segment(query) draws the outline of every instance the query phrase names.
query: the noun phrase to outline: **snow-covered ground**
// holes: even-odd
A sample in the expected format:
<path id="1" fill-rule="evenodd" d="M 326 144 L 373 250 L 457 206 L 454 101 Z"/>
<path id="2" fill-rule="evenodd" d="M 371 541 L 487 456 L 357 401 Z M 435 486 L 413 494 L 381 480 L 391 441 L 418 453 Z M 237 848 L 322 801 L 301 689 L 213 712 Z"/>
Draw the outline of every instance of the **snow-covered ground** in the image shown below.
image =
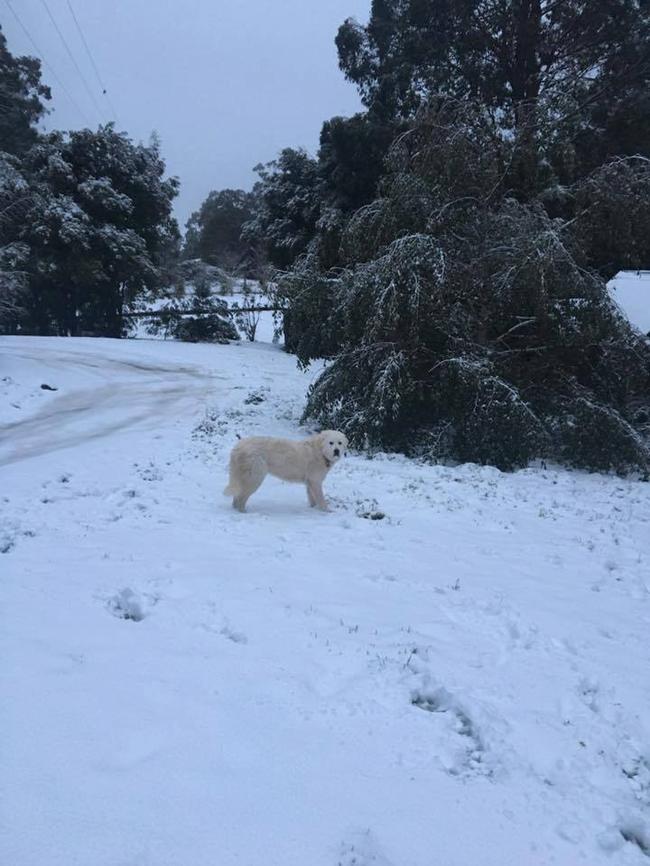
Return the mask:
<path id="1" fill-rule="evenodd" d="M 300 488 L 268 480 L 241 516 L 222 495 L 228 453 L 239 432 L 302 436 L 298 423 L 305 391 L 317 371 L 298 372 L 294 359 L 268 343 L 216 346 L 141 340 L 0 338 L 0 675 L 0 863 L 10 866 L 591 866 L 650 862 L 650 483 L 541 468 L 505 475 L 492 468 L 424 466 L 398 456 L 351 455 L 334 469 L 325 484 L 334 512 L 314 513 Z"/>

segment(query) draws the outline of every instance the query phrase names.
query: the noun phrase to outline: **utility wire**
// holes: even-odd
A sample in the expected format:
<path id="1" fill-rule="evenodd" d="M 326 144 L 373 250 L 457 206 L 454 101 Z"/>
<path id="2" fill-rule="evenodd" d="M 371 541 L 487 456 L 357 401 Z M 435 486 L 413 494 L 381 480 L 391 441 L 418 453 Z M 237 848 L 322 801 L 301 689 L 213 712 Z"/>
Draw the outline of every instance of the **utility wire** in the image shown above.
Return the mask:
<path id="1" fill-rule="evenodd" d="M 67 5 L 71 14 L 92 66 L 96 77 L 102 92 L 106 99 L 114 120 L 118 123 L 117 115 L 107 90 L 103 82 L 91 51 L 80 24 L 71 3 L 71 0 L 67 0 Z"/>
<path id="2" fill-rule="evenodd" d="M 100 119 L 102 118 L 102 111 L 93 93 L 88 84 L 86 77 L 76 61 L 76 59 L 54 17 L 46 0 L 40 0 L 46 11 L 72 62 L 83 84 L 86 91 L 94 105 L 99 115 Z"/>
<path id="3" fill-rule="evenodd" d="M 9 0 L 4 0 L 7 6 L 13 15 L 22 30 L 32 45 L 37 55 L 42 60 L 43 64 L 49 71 L 53 78 L 58 84 L 67 97 L 69 101 L 88 127 L 92 125 L 85 113 L 76 102 L 58 75 L 55 70 L 47 60 L 36 44 L 30 33 L 14 9 Z"/>

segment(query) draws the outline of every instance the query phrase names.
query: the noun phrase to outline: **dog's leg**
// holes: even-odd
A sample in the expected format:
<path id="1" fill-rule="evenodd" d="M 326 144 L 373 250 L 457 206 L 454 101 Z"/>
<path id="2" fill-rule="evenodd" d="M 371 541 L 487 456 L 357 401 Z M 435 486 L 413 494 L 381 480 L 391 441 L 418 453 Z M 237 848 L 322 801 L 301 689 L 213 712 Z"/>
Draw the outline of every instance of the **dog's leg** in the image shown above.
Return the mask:
<path id="1" fill-rule="evenodd" d="M 233 508 L 241 512 L 245 512 L 245 508 L 248 496 L 241 494 L 233 498 L 232 504 Z"/>
<path id="2" fill-rule="evenodd" d="M 313 481 L 311 484 L 311 491 L 314 498 L 316 506 L 322 511 L 330 511 L 329 507 L 325 499 L 322 488 L 322 483 L 318 481 Z"/>
<path id="3" fill-rule="evenodd" d="M 308 481 L 306 484 L 307 493 L 310 507 L 315 507 L 317 503 L 316 504 L 316 499 L 312 490 L 311 482 Z"/>
<path id="4" fill-rule="evenodd" d="M 254 460 L 250 464 L 245 466 L 241 469 L 240 476 L 238 480 L 239 486 L 239 490 L 233 500 L 233 507 L 237 510 L 241 512 L 245 511 L 247 501 L 254 492 L 259 488 L 267 474 L 266 466 L 263 460 Z"/>

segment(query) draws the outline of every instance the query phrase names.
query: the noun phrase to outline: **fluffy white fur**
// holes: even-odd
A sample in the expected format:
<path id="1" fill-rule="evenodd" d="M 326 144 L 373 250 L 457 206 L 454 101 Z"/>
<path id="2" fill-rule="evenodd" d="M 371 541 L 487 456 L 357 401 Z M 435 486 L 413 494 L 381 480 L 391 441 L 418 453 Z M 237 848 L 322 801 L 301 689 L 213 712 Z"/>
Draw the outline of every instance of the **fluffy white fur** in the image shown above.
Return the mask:
<path id="1" fill-rule="evenodd" d="M 310 505 L 324 511 L 329 510 L 322 489 L 322 484 L 331 467 L 347 452 L 347 438 L 341 432 L 327 430 L 300 441 L 266 437 L 253 437 L 242 439 L 233 449 L 230 456 L 230 481 L 223 494 L 233 497 L 233 507 L 243 512 L 250 497 L 259 487 L 268 473 L 286 481 L 305 484 Z"/>

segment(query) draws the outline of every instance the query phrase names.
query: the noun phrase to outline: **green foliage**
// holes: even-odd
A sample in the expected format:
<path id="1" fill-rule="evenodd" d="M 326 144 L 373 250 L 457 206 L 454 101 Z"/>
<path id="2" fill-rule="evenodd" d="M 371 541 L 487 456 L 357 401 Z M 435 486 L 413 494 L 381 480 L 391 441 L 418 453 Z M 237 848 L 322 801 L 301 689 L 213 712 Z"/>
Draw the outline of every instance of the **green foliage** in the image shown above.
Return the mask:
<path id="1" fill-rule="evenodd" d="M 607 162 L 589 176 L 576 185 L 574 192 L 576 217 L 575 232 L 590 264 L 608 279 L 614 276 L 619 270 L 643 268 L 650 263 L 650 159 L 642 157 L 620 158 Z"/>
<path id="2" fill-rule="evenodd" d="M 278 307 L 283 310 L 283 325 L 285 349 L 297 355 L 300 363 L 306 365 L 311 360 L 318 357 L 331 357 L 340 349 L 339 325 L 332 313 L 337 299 L 339 279 L 334 272 L 322 273 L 318 259 L 314 254 L 302 256 L 291 270 L 281 275 L 272 297 Z"/>
<path id="3" fill-rule="evenodd" d="M 15 58 L 7 49 L 4 37 L 0 32 L 0 316 L 1 330 L 73 335 L 83 332 L 122 336 L 125 314 L 139 296 L 177 281 L 176 263 L 180 246 L 180 235 L 170 207 L 179 187 L 176 179 L 164 179 L 165 167 L 155 135 L 148 146 L 135 144 L 124 134 L 117 133 L 110 124 L 93 131 L 88 129 L 39 135 L 35 127 L 45 111 L 43 101 L 50 98 L 49 89 L 40 82 L 40 61 L 32 57 Z"/>
<path id="4" fill-rule="evenodd" d="M 25 269 L 29 254 L 29 248 L 19 240 L 19 225 L 31 200 L 31 196 L 28 183 L 21 173 L 19 160 L 7 154 L 0 152 L 0 333 L 14 330 L 17 323 L 25 316 L 25 304 L 27 292 L 27 275 Z"/>
<path id="5" fill-rule="evenodd" d="M 323 268 L 340 265 L 340 242 L 348 219 L 355 210 L 374 199 L 383 170 L 386 155 L 399 126 L 367 113 L 348 118 L 334 117 L 324 123 L 321 132 L 318 159 L 312 159 L 302 150 L 284 149 L 276 161 L 256 168 L 261 179 L 255 187 L 254 216 L 244 227 L 242 237 L 258 251 L 265 250 L 271 264 L 282 270 L 292 267 L 300 256 L 308 252 L 316 254 Z M 260 271 L 258 266 L 256 273 L 259 279 Z"/>
<path id="6" fill-rule="evenodd" d="M 28 247 L 26 315 L 21 323 L 22 328 L 40 333 L 77 334 L 82 331 L 120 337 L 124 328 L 123 315 L 140 293 L 158 290 L 168 277 L 169 252 L 178 242 L 178 230 L 171 214 L 171 204 L 178 187 L 176 179 L 163 179 L 164 165 L 156 145 L 136 145 L 109 125 L 94 132 L 82 130 L 64 134 L 56 132 L 43 137 L 23 156 L 22 168 L 30 186 L 26 206 L 13 227 L 17 240 Z"/>
<path id="7" fill-rule="evenodd" d="M 305 416 L 346 431 L 353 442 L 377 448 L 399 449 L 437 459 L 469 460 L 508 469 L 525 465 L 536 456 L 554 457 L 582 466 L 639 469 L 648 456 L 648 447 L 630 409 L 650 395 L 650 346 L 636 335 L 612 303 L 602 280 L 579 264 L 582 250 L 574 225 L 550 218 L 540 203 L 523 204 L 508 197 L 498 183 L 502 144 L 486 126 L 467 124 L 467 112 L 454 115 L 458 129 L 434 116 L 399 140 L 390 160 L 395 173 L 383 182 L 384 198 L 361 210 L 349 223 L 341 241 L 350 267 L 322 273 L 314 256 L 305 260 L 283 280 L 288 318 L 293 324 L 291 347 L 303 364 L 323 355 L 334 359 L 310 390 Z M 570 439 L 570 418 L 584 416 L 584 400 L 608 413 L 610 436 L 597 455 L 588 436 Z M 454 146 L 468 164 L 463 178 L 454 171 Z M 626 449 L 612 431 L 626 431 Z M 636 430 L 631 447 L 628 431 Z"/>
<path id="8" fill-rule="evenodd" d="M 252 254 L 249 243 L 242 240 L 241 235 L 243 225 L 252 219 L 256 195 L 239 190 L 225 189 L 210 192 L 198 211 L 193 213 L 187 223 L 187 230 L 183 254 L 185 259 L 200 259 L 208 265 L 219 267 L 232 273 L 250 267 Z"/>
<path id="9" fill-rule="evenodd" d="M 444 457 L 458 460 L 494 465 L 503 470 L 509 470 L 527 465 L 530 460 L 548 452 L 549 436 L 544 422 L 512 383 L 494 374 L 495 367 L 486 362 L 474 362 L 465 358 L 450 358 L 432 369 L 432 386 L 437 394 L 434 398 L 437 412 L 447 433 L 446 440 L 433 442 L 429 453 L 437 459 Z"/>
<path id="10" fill-rule="evenodd" d="M 595 471 L 606 471 L 613 470 L 623 474 L 634 470 L 647 474 L 650 469 L 650 453 L 647 439 L 618 412 L 611 406 L 603 405 L 585 397 L 578 397 L 571 405 L 567 413 L 555 421 L 554 432 L 560 453 L 565 461 L 577 467 Z"/>
<path id="11" fill-rule="evenodd" d="M 350 118 L 334 117 L 324 123 L 321 130 L 318 160 L 318 171 L 323 183 L 324 196 L 329 206 L 345 213 L 353 212 L 376 198 L 378 186 L 384 167 L 384 160 L 399 128 L 396 124 L 383 121 L 369 113 L 357 114 Z"/>
<path id="12" fill-rule="evenodd" d="M 238 340 L 239 336 L 231 320 L 230 312 L 226 302 L 217 298 L 207 298 L 194 295 L 184 298 L 177 298 L 164 304 L 147 327 L 148 332 L 154 335 L 163 334 L 165 338 L 169 337 L 187 342 L 203 342 L 226 343 L 233 340 Z"/>
<path id="13" fill-rule="evenodd" d="M 253 218 L 243 225 L 242 238 L 253 245 L 264 245 L 271 263 L 278 268 L 287 268 L 305 251 L 314 234 L 320 210 L 320 180 L 316 161 L 308 156 L 304 150 L 287 148 L 282 151 L 277 159 L 265 165 L 257 165 L 256 170 L 260 179 L 254 190 L 257 202 Z"/>
<path id="14" fill-rule="evenodd" d="M 606 95 L 599 92 L 605 81 L 618 92 L 639 78 L 639 68 L 623 69 L 624 61 L 639 52 L 647 33 L 648 15 L 646 7 L 631 0 L 593 0 L 588 4 L 575 0 L 522 0 L 512 3 L 496 3 L 485 0 L 470 3 L 445 0 L 373 0 L 369 23 L 364 26 L 350 18 L 340 27 L 336 40 L 340 66 L 347 78 L 357 85 L 364 103 L 380 113 L 410 118 L 435 95 L 480 101 L 497 115 L 504 128 L 514 128 L 521 119 L 518 103 L 537 99 L 542 93 L 551 106 L 578 104 L 588 95 L 592 106 Z M 608 80 L 618 71 L 620 76 L 615 82 Z M 585 77 L 584 69 L 590 69 L 592 74 Z"/>
<path id="15" fill-rule="evenodd" d="M 636 0 L 562 0 L 520 0 L 508 4 L 485 0 L 470 3 L 445 0 L 374 0 L 367 26 L 349 18 L 340 28 L 336 40 L 341 70 L 358 88 L 365 105 L 381 119 L 412 121 L 423 108 L 430 109 L 439 98 L 478 102 L 489 114 L 504 140 L 515 142 L 508 171 L 517 195 L 529 197 L 548 187 L 551 173 L 563 184 L 575 182 L 613 155 L 650 155 L 650 68 L 648 46 L 650 35 L 650 8 Z"/>
<path id="16" fill-rule="evenodd" d="M 43 101 L 51 98 L 50 88 L 41 83 L 41 61 L 33 57 L 16 57 L 8 50 L 6 39 L 0 27 L 0 151 L 15 155 L 21 155 L 36 141 L 37 135 L 35 127 L 46 111 Z"/>
<path id="17" fill-rule="evenodd" d="M 200 259 L 185 259 L 180 263 L 179 271 L 184 281 L 192 285 L 196 294 L 202 297 L 208 297 L 214 292 L 225 294 L 231 294 L 233 287 L 233 278 L 221 268 L 208 264 Z"/>

